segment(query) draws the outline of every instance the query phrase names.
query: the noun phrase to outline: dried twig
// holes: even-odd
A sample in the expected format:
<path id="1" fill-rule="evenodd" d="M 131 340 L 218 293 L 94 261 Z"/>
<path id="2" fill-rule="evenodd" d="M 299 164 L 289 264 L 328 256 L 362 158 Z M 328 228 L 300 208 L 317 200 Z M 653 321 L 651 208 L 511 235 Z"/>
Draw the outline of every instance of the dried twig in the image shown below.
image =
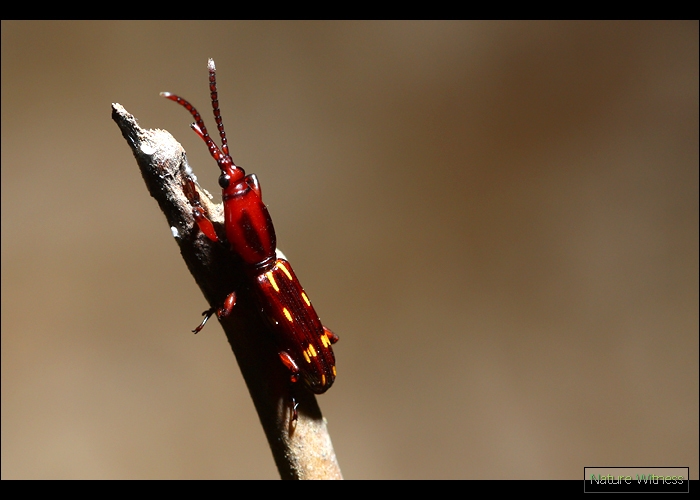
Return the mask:
<path id="1" fill-rule="evenodd" d="M 258 314 L 252 296 L 245 286 L 240 265 L 223 245 L 213 243 L 200 233 L 192 217 L 192 209 L 183 192 L 183 179 L 188 166 L 184 149 L 166 130 L 142 130 L 134 117 L 119 104 L 112 104 L 112 116 L 132 150 L 150 194 L 156 199 L 172 230 L 186 264 L 210 305 L 219 305 L 231 290 L 236 290 L 238 298 L 233 314 L 221 322 L 247 385 L 266 435 L 282 479 L 343 479 L 326 425 L 313 393 L 289 383 L 289 374 L 282 365 L 270 340 L 271 336 Z M 214 224 L 219 226 L 223 224 L 223 207 L 211 203 L 203 193 L 200 197 L 204 209 Z M 291 422 L 290 405 L 293 395 L 299 403 L 299 416 L 297 422 Z"/>

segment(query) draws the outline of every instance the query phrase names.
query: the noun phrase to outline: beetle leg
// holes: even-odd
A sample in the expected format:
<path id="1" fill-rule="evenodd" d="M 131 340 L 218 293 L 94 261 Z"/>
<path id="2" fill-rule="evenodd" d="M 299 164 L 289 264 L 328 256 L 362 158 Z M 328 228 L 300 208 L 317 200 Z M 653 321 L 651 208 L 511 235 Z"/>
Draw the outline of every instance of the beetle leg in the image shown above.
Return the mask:
<path id="1" fill-rule="evenodd" d="M 213 307 L 203 312 L 202 315 L 205 316 L 199 326 L 191 331 L 196 334 L 201 331 L 211 316 L 216 313 L 218 318 L 221 319 L 229 316 L 233 309 L 236 303 L 236 294 L 237 293 L 233 292 L 226 297 L 223 305 L 219 307 Z"/>
<path id="2" fill-rule="evenodd" d="M 210 308 L 201 314 L 205 317 L 204 318 L 198 327 L 191 331 L 195 334 L 202 330 L 209 319 L 214 313 L 216 310 L 215 308 Z"/>
<path id="3" fill-rule="evenodd" d="M 296 421 L 298 418 L 298 413 L 297 408 L 299 404 L 296 400 L 294 396 L 291 396 L 291 401 L 292 421 Z"/>
<path id="4" fill-rule="evenodd" d="M 300 372 L 298 367 L 296 363 L 290 355 L 286 351 L 282 351 L 278 353 L 278 354 L 282 362 L 289 371 L 292 372 L 290 379 L 291 383 L 296 383 L 299 379 Z"/>
<path id="5" fill-rule="evenodd" d="M 217 310 L 217 317 L 220 319 L 224 318 L 230 315 L 236 303 L 236 293 L 232 291 L 226 298 L 223 305 Z"/>
<path id="6" fill-rule="evenodd" d="M 323 325 L 323 329 L 326 336 L 330 342 L 331 344 L 335 344 L 339 339 L 338 335 L 337 335 L 329 329 Z"/>
<path id="7" fill-rule="evenodd" d="M 291 356 L 285 351 L 280 351 L 278 354 L 282 362 L 286 368 L 292 372 L 290 379 L 291 382 L 294 383 L 298 382 L 300 374 L 299 369 L 296 363 Z M 292 421 L 296 421 L 298 417 L 297 407 L 299 403 L 298 403 L 292 394 L 291 400 Z"/>
<path id="8" fill-rule="evenodd" d="M 183 192 L 187 198 L 192 208 L 192 215 L 200 231 L 208 237 L 212 242 L 220 242 L 212 223 L 206 215 L 201 205 L 199 194 L 195 188 L 195 184 L 191 177 L 188 174 L 182 184 Z"/>

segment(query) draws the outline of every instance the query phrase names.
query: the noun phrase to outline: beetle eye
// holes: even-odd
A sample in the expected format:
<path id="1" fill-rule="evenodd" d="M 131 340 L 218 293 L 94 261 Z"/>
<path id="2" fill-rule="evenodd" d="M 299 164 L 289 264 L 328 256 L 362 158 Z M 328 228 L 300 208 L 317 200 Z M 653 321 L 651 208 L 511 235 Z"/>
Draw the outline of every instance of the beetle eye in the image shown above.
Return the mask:
<path id="1" fill-rule="evenodd" d="M 228 174 L 222 173 L 219 177 L 218 181 L 221 188 L 224 189 L 228 188 L 228 187 L 230 183 L 230 177 Z"/>

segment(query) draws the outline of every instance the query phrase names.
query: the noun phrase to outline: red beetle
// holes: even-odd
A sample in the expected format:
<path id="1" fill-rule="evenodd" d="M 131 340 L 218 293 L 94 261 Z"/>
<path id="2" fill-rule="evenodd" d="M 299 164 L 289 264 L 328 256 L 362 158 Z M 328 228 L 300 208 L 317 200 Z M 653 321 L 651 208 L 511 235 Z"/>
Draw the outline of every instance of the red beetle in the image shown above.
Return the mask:
<path id="1" fill-rule="evenodd" d="M 300 378 L 313 393 L 322 394 L 330 388 L 336 377 L 335 357 L 331 345 L 338 341 L 338 336 L 324 327 L 288 261 L 276 256 L 276 237 L 272 220 L 262 199 L 260 185 L 255 174 L 246 175 L 243 169 L 235 164 L 230 156 L 218 102 L 214 61 L 209 58 L 208 65 L 212 107 L 221 140 L 221 149 L 213 142 L 199 113 L 189 102 L 176 95 L 166 92 L 161 95 L 185 107 L 196 120 L 190 127 L 204 140 L 222 172 L 219 178 L 224 208 L 225 229 L 230 249 L 243 261 L 250 285 L 255 291 L 260 308 L 275 335 L 280 360 L 291 373 L 290 381 L 297 382 Z M 211 222 L 204 214 L 192 179 L 188 177 L 185 192 L 193 209 L 193 215 L 200 230 L 212 241 L 220 241 Z M 193 333 L 199 332 L 210 317 L 216 312 L 219 318 L 228 317 L 236 303 L 236 294 L 233 290 L 226 298 L 222 306 L 204 311 L 205 318 Z M 295 403 L 293 419 L 297 418 Z"/>

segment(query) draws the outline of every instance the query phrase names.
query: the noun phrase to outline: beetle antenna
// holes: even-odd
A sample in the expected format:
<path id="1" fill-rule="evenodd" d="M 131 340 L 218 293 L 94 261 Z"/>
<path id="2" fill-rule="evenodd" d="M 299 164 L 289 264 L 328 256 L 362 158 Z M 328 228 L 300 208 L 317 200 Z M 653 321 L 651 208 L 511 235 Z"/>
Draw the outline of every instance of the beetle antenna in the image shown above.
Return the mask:
<path id="1" fill-rule="evenodd" d="M 195 120 L 192 126 L 193 130 L 204 140 L 208 147 L 210 153 L 222 170 L 229 164 L 235 166 L 235 164 L 230 156 L 225 132 L 218 102 L 218 96 L 216 82 L 216 70 L 213 59 L 209 59 L 208 64 L 211 98 L 213 111 L 222 144 L 221 149 L 216 145 L 209 134 L 201 116 L 195 107 L 186 100 L 176 95 L 169 92 L 161 92 L 160 95 L 166 98 L 176 102 L 184 107 L 188 110 Z"/>
<path id="2" fill-rule="evenodd" d="M 219 107 L 216 79 L 216 70 L 214 60 L 210 58 L 208 61 L 209 78 L 210 84 L 211 97 L 213 112 L 222 143 L 221 149 L 224 155 L 229 156 L 229 153 L 226 135 Z"/>
<path id="3" fill-rule="evenodd" d="M 213 141 L 209 135 L 200 114 L 194 106 L 184 99 L 176 95 L 169 92 L 160 92 L 161 96 L 176 102 L 187 109 L 196 121 L 192 125 L 193 130 L 204 140 L 208 147 L 211 155 L 217 162 L 225 156 L 219 148 Z"/>

